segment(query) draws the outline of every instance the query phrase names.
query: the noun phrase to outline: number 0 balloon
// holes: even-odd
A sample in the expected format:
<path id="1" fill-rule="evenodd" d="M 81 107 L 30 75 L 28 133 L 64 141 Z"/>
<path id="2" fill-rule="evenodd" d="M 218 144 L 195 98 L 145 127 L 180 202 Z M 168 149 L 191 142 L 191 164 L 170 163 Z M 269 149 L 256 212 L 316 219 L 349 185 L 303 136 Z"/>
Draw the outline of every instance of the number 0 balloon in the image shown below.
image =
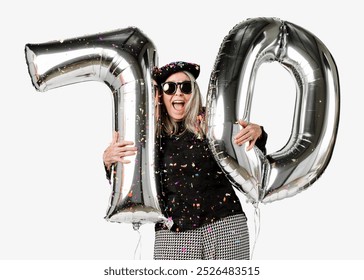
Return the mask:
<path id="1" fill-rule="evenodd" d="M 136 230 L 142 223 L 159 221 L 163 219 L 157 198 L 158 184 L 153 170 L 154 162 L 156 158 L 154 154 L 155 134 L 154 108 L 153 104 L 154 96 L 151 74 L 152 67 L 156 65 L 157 55 L 154 45 L 149 39 L 136 28 L 128 28 L 110 32 L 77 38 L 40 44 L 27 44 L 25 48 L 26 59 L 33 84 L 37 90 L 44 91 L 78 82 L 93 81 L 102 81 L 111 89 L 113 102 L 113 129 L 120 132 L 120 138 L 133 141 L 138 149 L 138 153 L 129 165 L 120 163 L 113 166 L 112 174 L 113 188 L 106 219 L 115 222 L 132 222 Z"/>
<path id="2" fill-rule="evenodd" d="M 207 100 L 207 112 L 208 140 L 216 160 L 234 185 L 253 202 L 270 202 L 292 196 L 309 187 L 318 179 L 329 163 L 336 139 L 339 119 L 339 84 L 337 68 L 331 54 L 322 42 L 310 32 L 292 23 L 273 18 L 253 18 L 245 21 L 235 26 L 225 38 L 222 43 L 211 75 Z M 241 118 L 249 121 L 256 74 L 262 63 L 277 61 L 290 73 L 296 84 L 296 102 L 291 134 L 286 145 L 278 151 L 264 157 L 258 148 L 247 152 L 233 143 L 233 138 L 240 126 L 235 122 Z M 267 115 L 275 112 L 267 110 Z"/>

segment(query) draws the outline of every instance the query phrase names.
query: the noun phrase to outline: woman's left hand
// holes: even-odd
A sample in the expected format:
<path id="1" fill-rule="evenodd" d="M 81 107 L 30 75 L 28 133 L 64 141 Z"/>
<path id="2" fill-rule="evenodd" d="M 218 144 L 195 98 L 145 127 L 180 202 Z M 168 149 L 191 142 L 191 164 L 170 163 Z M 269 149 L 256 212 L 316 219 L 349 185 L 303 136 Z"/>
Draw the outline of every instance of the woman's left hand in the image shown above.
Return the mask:
<path id="1" fill-rule="evenodd" d="M 247 122 L 248 121 L 239 120 L 238 122 L 242 127 L 242 128 L 239 133 L 235 136 L 234 140 L 236 144 L 240 146 L 247 142 L 249 142 L 249 144 L 246 150 L 248 151 L 252 149 L 256 142 L 258 138 L 262 135 L 262 131 L 261 126 L 256 124 Z"/>

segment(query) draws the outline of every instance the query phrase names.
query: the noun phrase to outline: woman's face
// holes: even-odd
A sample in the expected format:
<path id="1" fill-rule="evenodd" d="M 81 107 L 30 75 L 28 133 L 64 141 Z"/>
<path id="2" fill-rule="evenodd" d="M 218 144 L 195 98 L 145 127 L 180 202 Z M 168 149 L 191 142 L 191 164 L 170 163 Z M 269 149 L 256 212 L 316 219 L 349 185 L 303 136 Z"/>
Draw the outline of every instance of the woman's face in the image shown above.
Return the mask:
<path id="1" fill-rule="evenodd" d="M 163 97 L 163 102 L 166 108 L 167 112 L 170 117 L 176 121 L 181 121 L 184 117 L 185 112 L 185 108 L 187 104 L 190 99 L 192 94 L 185 94 L 181 92 L 180 85 L 179 85 L 175 93 L 171 95 L 165 94 L 162 87 Z M 182 72 L 177 72 L 168 77 L 166 81 L 164 82 L 173 82 L 178 83 L 188 81 L 190 81 L 189 77 L 184 73 Z"/>

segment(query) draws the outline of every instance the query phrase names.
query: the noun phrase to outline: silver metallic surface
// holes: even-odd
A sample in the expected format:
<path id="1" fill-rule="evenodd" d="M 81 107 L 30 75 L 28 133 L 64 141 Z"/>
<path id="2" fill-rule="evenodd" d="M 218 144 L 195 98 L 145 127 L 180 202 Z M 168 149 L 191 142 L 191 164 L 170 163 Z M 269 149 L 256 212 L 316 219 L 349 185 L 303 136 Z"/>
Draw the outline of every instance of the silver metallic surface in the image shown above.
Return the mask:
<path id="1" fill-rule="evenodd" d="M 157 52 L 152 42 L 137 28 L 131 27 L 114 31 L 60 41 L 56 41 L 39 44 L 26 44 L 25 49 L 26 59 L 29 73 L 35 88 L 42 92 L 75 83 L 89 81 L 99 81 L 104 83 L 111 89 L 113 104 L 113 129 L 120 132 L 120 140 L 126 140 L 133 141 L 138 149 L 136 156 L 130 158 L 132 163 L 127 164 L 117 163 L 112 168 L 112 176 L 113 188 L 106 217 L 107 221 L 118 222 L 129 222 L 138 228 L 141 223 L 162 221 L 163 219 L 158 201 L 159 180 L 155 177 L 155 162 L 158 156 L 154 153 L 155 149 L 154 91 L 151 75 L 152 68 L 157 65 Z"/>
<path id="2" fill-rule="evenodd" d="M 217 161 L 233 184 L 248 197 L 251 202 L 270 202 L 290 197 L 311 186 L 320 176 L 326 168 L 331 158 L 335 143 L 338 129 L 340 105 L 340 96 L 338 72 L 332 56 L 323 43 L 312 33 L 292 23 L 273 18 L 253 18 L 236 25 L 225 38 L 220 48 L 210 80 L 207 102 L 207 124 L 209 145 Z M 291 74 L 296 86 L 296 103 L 294 113 L 292 130 L 287 144 L 279 150 L 265 157 L 258 148 L 248 152 L 233 143 L 233 137 L 240 129 L 236 121 L 242 119 L 249 121 L 256 75 L 261 63 L 277 61 Z M 275 113 L 273 109 L 266 114 Z"/>

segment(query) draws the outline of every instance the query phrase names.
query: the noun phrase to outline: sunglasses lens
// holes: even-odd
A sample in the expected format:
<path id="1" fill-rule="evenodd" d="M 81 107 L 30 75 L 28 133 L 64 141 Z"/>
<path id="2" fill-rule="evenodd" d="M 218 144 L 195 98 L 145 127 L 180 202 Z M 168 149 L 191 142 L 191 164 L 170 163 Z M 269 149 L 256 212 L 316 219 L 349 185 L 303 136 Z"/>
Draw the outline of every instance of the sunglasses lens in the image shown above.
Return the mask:
<path id="1" fill-rule="evenodd" d="M 163 87 L 163 92 L 166 94 L 171 95 L 175 93 L 176 91 L 176 87 L 178 86 L 174 83 L 171 82 L 167 82 L 162 85 Z"/>
<path id="2" fill-rule="evenodd" d="M 190 81 L 186 82 L 181 83 L 180 88 L 182 93 L 186 94 L 190 94 L 192 91 L 192 85 Z"/>

